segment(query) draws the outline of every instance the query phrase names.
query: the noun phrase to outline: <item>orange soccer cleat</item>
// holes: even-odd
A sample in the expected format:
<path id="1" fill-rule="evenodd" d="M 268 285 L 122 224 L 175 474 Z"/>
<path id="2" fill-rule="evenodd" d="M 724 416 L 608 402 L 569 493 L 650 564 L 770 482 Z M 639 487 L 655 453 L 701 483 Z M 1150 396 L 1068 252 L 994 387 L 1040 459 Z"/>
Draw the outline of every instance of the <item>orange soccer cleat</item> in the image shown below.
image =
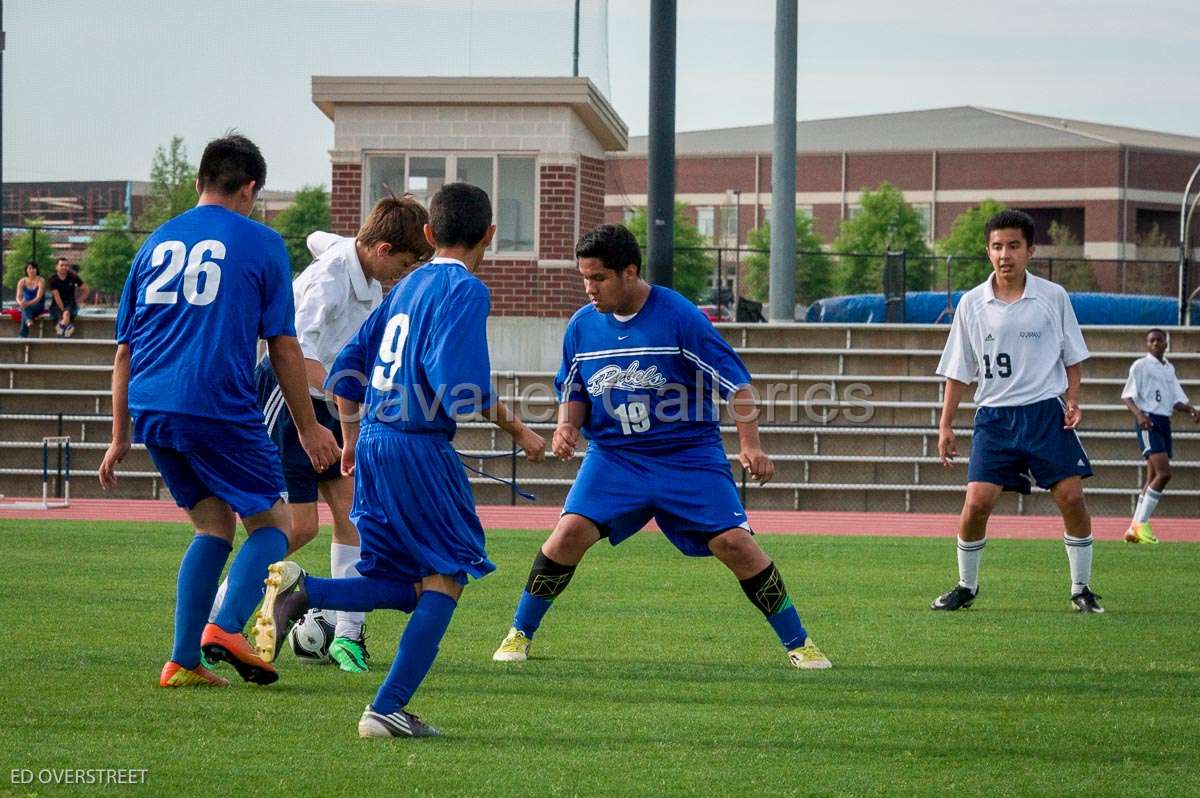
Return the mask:
<path id="1" fill-rule="evenodd" d="M 166 688 L 201 686 L 226 687 L 230 684 L 228 680 L 199 665 L 192 669 L 185 668 L 174 661 L 168 661 L 164 666 L 160 675 L 160 686 Z"/>
<path id="2" fill-rule="evenodd" d="M 201 648 L 205 656 L 211 661 L 224 661 L 229 663 L 245 681 L 268 686 L 278 680 L 278 674 L 274 667 L 259 657 L 241 633 L 228 633 L 215 624 L 211 623 L 204 628 L 201 640 Z"/>

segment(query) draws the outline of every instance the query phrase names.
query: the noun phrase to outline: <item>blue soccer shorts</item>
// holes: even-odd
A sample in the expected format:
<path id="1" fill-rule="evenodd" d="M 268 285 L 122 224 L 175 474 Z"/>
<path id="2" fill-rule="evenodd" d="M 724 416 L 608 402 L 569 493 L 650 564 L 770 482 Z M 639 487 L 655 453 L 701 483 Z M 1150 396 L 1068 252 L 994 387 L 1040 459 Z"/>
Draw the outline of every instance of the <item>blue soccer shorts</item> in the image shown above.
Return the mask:
<path id="1" fill-rule="evenodd" d="M 270 509 L 286 495 L 277 448 L 268 437 L 262 424 L 224 423 L 169 414 L 148 414 L 134 420 L 135 440 L 144 442 L 168 489 L 179 506 L 191 511 L 201 500 L 214 496 L 225 502 L 243 519 Z"/>
<path id="2" fill-rule="evenodd" d="M 706 444 L 659 453 L 633 448 L 603 447 L 592 442 L 587 450 L 575 481 L 566 499 L 563 514 L 576 514 L 590 519 L 614 546 L 640 530 L 653 518 L 666 537 L 684 554 L 690 556 L 710 556 L 708 542 L 713 537 L 732 528 L 751 529 L 723 448 L 720 444 Z"/>
<path id="3" fill-rule="evenodd" d="M 483 528 L 478 517 L 471 488 L 460 460 L 448 440 L 443 434 L 415 434 L 395 432 L 378 423 L 365 423 L 355 451 L 355 492 L 350 517 L 358 529 L 361 545 L 361 559 L 357 567 L 360 574 L 414 583 L 434 573 L 453 577 L 463 585 L 469 578 L 479 579 L 496 569 L 486 553 Z"/>
<path id="4" fill-rule="evenodd" d="M 1173 456 L 1173 448 L 1170 421 L 1169 416 L 1147 413 L 1146 417 L 1150 422 L 1151 426 L 1150 430 L 1144 430 L 1135 425 L 1135 430 L 1138 436 L 1138 441 L 1143 457 L 1148 459 L 1152 454 L 1165 453 L 1169 459 Z"/>
<path id="5" fill-rule="evenodd" d="M 300 444 L 297 429 L 284 399 L 275 374 L 268 360 L 261 360 L 255 370 L 256 391 L 269 436 L 278 449 L 289 501 L 293 504 L 311 503 L 318 500 L 318 483 L 341 478 L 340 459 L 320 473 L 315 471 L 308 455 Z M 313 397 L 312 403 L 317 421 L 332 432 L 339 446 L 343 444 L 340 424 L 334 416 L 325 400 Z"/>
<path id="6" fill-rule="evenodd" d="M 1093 474 L 1088 457 L 1075 431 L 1064 428 L 1064 405 L 1059 398 L 1051 398 L 1028 405 L 1007 407 L 980 407 L 976 414 L 968 471 L 968 482 L 984 482 L 1000 485 L 1006 490 L 1029 494 L 1033 483 L 1046 489 L 1071 476 L 1089 477 Z"/>

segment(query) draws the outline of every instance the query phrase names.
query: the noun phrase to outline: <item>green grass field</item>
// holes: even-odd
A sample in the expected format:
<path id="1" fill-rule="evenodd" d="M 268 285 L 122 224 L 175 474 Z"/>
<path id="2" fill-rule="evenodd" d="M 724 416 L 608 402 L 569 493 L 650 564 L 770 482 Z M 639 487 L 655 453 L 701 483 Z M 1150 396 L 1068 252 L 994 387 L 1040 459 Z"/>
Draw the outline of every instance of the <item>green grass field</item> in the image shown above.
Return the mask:
<path id="1" fill-rule="evenodd" d="M 489 660 L 508 623 L 541 533 L 495 531 L 488 540 L 499 571 L 467 589 L 433 671 L 410 707 L 447 734 L 436 740 L 361 741 L 355 723 L 391 660 L 405 616 L 380 612 L 368 620 L 374 672 L 354 676 L 281 658 L 281 681 L 271 687 L 168 691 L 157 688 L 157 675 L 170 647 L 174 576 L 189 530 L 181 525 L 0 521 L 0 599 L 1 791 L 25 795 L 30 789 L 9 785 L 11 768 L 147 768 L 146 785 L 109 790 L 154 795 L 523 795 L 630 795 L 955 794 L 1200 795 L 1199 613 L 1192 603 L 1200 544 L 1131 548 L 1118 543 L 1097 543 L 1095 585 L 1109 613 L 1083 617 L 1069 611 L 1065 554 L 1059 541 L 992 541 L 983 560 L 983 592 L 976 608 L 954 614 L 930 613 L 927 602 L 953 582 L 953 542 L 910 538 L 762 537 L 778 563 L 812 636 L 836 664 L 829 672 L 790 671 L 769 628 L 717 561 L 684 559 L 659 535 L 643 534 L 617 548 L 598 545 L 549 615 L 527 663 L 503 666 Z M 298 558 L 319 573 L 327 567 L 327 534 Z M 42 786 L 38 795 L 98 794 L 97 788 Z"/>

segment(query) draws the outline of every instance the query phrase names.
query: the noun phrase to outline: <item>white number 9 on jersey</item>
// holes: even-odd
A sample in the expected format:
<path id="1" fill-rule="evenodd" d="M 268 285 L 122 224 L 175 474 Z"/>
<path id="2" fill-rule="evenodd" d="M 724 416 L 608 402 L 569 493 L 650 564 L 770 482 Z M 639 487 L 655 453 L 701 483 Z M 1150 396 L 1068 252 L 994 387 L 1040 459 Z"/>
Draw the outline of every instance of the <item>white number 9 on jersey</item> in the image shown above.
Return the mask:
<path id="1" fill-rule="evenodd" d="M 195 243 L 189 254 L 183 241 L 163 241 L 152 251 L 151 266 L 156 269 L 166 265 L 166 269 L 147 286 L 145 297 L 146 304 L 177 304 L 178 290 L 163 290 L 164 286 L 170 282 L 183 270 L 184 274 L 182 287 L 185 300 L 193 306 L 204 306 L 214 301 L 219 290 L 221 279 L 221 269 L 217 262 L 226 258 L 226 247 L 222 241 L 209 239 Z M 205 278 L 202 289 L 199 282 L 202 274 Z"/>
<path id="2" fill-rule="evenodd" d="M 372 387 L 381 392 L 390 391 L 394 386 L 394 380 L 399 367 L 399 361 L 409 332 L 410 318 L 408 314 L 400 313 L 391 318 L 388 322 L 381 341 L 378 358 L 383 363 L 374 368 L 371 381 Z"/>

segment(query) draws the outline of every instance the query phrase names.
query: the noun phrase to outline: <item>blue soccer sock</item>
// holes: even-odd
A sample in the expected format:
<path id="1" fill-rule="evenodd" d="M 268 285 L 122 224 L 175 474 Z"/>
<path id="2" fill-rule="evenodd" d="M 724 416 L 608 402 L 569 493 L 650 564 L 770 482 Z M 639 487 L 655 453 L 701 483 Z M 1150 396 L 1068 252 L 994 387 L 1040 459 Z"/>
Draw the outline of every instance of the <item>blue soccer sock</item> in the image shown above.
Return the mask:
<path id="1" fill-rule="evenodd" d="M 193 669 L 200 663 L 200 641 L 215 595 L 221 574 L 232 548 L 231 544 L 216 536 L 199 533 L 193 537 L 182 559 L 178 574 L 173 647 L 171 659 L 183 667 Z"/>
<path id="2" fill-rule="evenodd" d="M 286 556 L 288 541 L 282 530 L 274 527 L 261 527 L 250 535 L 234 559 L 229 571 L 227 592 L 215 622 L 224 632 L 241 633 L 264 593 L 264 582 L 269 564 L 282 560 Z"/>
<path id="3" fill-rule="evenodd" d="M 406 705 L 429 671 L 438 652 L 438 648 L 452 618 L 457 602 L 449 596 L 438 591 L 426 590 L 421 594 L 416 607 L 403 633 L 396 656 L 385 680 L 379 689 L 372 706 L 376 712 L 387 714 L 397 711 Z"/>
<path id="4" fill-rule="evenodd" d="M 771 563 L 756 575 L 740 581 L 743 590 L 752 603 L 761 611 L 778 636 L 781 643 L 788 650 L 803 645 L 807 635 L 775 564 Z"/>
<path id="5" fill-rule="evenodd" d="M 417 595 L 414 585 L 405 582 L 375 577 L 325 578 L 306 576 L 305 586 L 309 599 L 309 605 L 316 608 L 358 612 L 366 612 L 378 609 L 393 609 L 411 613 L 417 605 Z"/>
<path id="6" fill-rule="evenodd" d="M 561 594 L 569 584 L 577 566 L 558 563 L 548 557 L 539 549 L 531 567 L 526 586 L 517 605 L 512 626 L 531 639 L 557 596 Z"/>

